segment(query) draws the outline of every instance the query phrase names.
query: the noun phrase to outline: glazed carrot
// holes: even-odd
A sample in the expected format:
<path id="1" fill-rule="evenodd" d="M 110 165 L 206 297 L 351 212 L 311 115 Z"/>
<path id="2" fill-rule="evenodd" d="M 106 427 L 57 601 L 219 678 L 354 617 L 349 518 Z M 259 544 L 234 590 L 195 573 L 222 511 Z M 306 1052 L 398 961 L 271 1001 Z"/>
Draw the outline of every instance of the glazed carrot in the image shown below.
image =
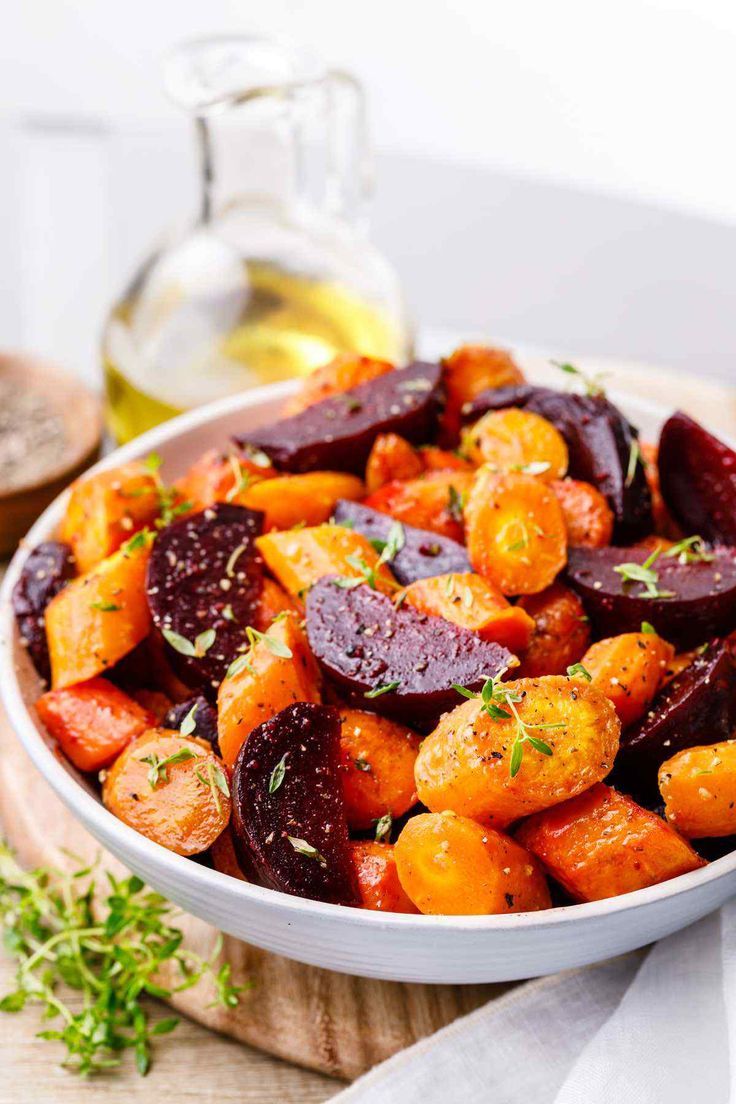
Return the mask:
<path id="1" fill-rule="evenodd" d="M 341 709 L 340 770 L 344 794 L 346 814 L 350 828 L 358 830 L 371 828 L 381 817 L 388 813 L 394 818 L 401 816 L 415 804 L 417 799 L 414 780 L 414 765 L 421 738 L 402 724 L 363 710 Z"/>
<path id="2" fill-rule="evenodd" d="M 449 810 L 502 828 L 517 818 L 563 801 L 605 777 L 611 768 L 619 745 L 620 724 L 612 705 L 604 695 L 590 685 L 557 675 L 538 679 L 520 679 L 504 683 L 499 690 L 512 694 L 511 702 L 500 696 L 486 704 L 479 696 L 465 702 L 442 717 L 434 731 L 425 739 L 416 758 L 415 777 L 419 800 L 433 811 Z"/>
<path id="3" fill-rule="evenodd" d="M 468 555 L 474 570 L 487 578 L 506 595 L 535 594 L 549 586 L 565 565 L 567 557 L 567 536 L 562 510 L 552 490 L 532 476 L 520 474 L 499 475 L 485 465 L 477 473 L 465 507 L 465 518 Z"/>
<path id="4" fill-rule="evenodd" d="M 387 373 L 393 370 L 394 365 L 387 361 L 348 353 L 341 354 L 306 377 L 299 392 L 286 402 L 283 413 L 285 417 L 300 412 L 310 406 L 334 395 L 351 389 Z"/>
<path id="5" fill-rule="evenodd" d="M 413 582 L 397 595 L 397 602 L 403 601 L 425 613 L 438 616 L 477 633 L 482 638 L 503 644 L 512 652 L 519 653 L 528 646 L 534 627 L 534 621 L 521 607 L 512 605 L 490 581 L 475 573 L 458 573 L 431 577 Z"/>
<path id="6" fill-rule="evenodd" d="M 210 854 L 214 868 L 219 872 L 243 881 L 248 881 L 238 861 L 230 826 L 228 825 L 212 844 L 210 848 Z"/>
<path id="7" fill-rule="evenodd" d="M 140 529 L 151 523 L 160 511 L 159 481 L 156 474 L 147 469 L 143 463 L 137 461 L 78 480 L 72 486 L 68 505 L 60 527 L 60 539 L 70 545 L 76 558 L 79 572 L 86 573 L 114 552 Z"/>
<path id="8" fill-rule="evenodd" d="M 320 702 L 319 674 L 296 615 L 287 613 L 269 628 L 267 636 L 255 642 L 247 653 L 235 661 L 218 690 L 218 736 L 223 759 L 230 767 L 234 764 L 241 746 L 253 729 L 294 702 Z"/>
<path id="9" fill-rule="evenodd" d="M 665 816 L 678 832 L 688 838 L 721 837 L 736 833 L 736 739 L 710 745 L 689 748 L 678 753 L 662 764 L 659 770 L 659 788 L 665 804 Z"/>
<path id="10" fill-rule="evenodd" d="M 418 815 L 410 819 L 402 831 L 395 846 L 395 856 L 400 882 L 407 895 L 422 913 L 437 915 L 478 915 L 533 911 L 550 908 L 551 902 L 545 878 L 538 863 L 530 854 L 506 835 L 451 812 Z"/>
<path id="11" fill-rule="evenodd" d="M 164 729 L 149 729 L 132 742 L 113 763 L 103 783 L 102 795 L 104 804 L 115 816 L 147 837 L 178 854 L 191 855 L 207 850 L 227 826 L 230 817 L 231 803 L 227 772 L 207 741 L 183 737 L 177 732 Z"/>
<path id="12" fill-rule="evenodd" d="M 264 512 L 264 531 L 290 529 L 297 525 L 318 526 L 330 518 L 339 499 L 356 500 L 363 497 L 365 489 L 361 480 L 354 476 L 341 472 L 317 471 L 304 474 L 279 476 L 268 480 L 253 483 L 231 499 L 236 504 Z"/>
<path id="13" fill-rule="evenodd" d="M 162 691 L 145 688 L 131 690 L 130 695 L 153 719 L 153 725 L 160 725 L 166 715 L 175 703 Z M 150 722 L 148 727 L 153 726 Z"/>
<path id="14" fill-rule="evenodd" d="M 104 678 L 95 678 L 70 688 L 47 691 L 36 703 L 38 715 L 49 733 L 54 737 L 67 758 L 81 771 L 92 772 L 108 766 L 132 739 L 156 724 L 156 716 Z"/>
<path id="15" fill-rule="evenodd" d="M 237 493 L 257 482 L 274 477 L 276 473 L 265 454 L 259 454 L 255 460 L 235 452 L 228 453 L 213 449 L 204 453 L 174 485 L 182 502 L 188 502 L 192 511 L 199 511 L 218 502 L 232 501 Z"/>
<path id="16" fill-rule="evenodd" d="M 392 433 L 378 435 L 374 443 L 367 461 L 365 477 L 367 491 L 371 494 L 386 484 L 396 480 L 405 480 L 419 476 L 425 469 L 425 465 L 417 452 L 411 444 L 399 435 Z"/>
<path id="17" fill-rule="evenodd" d="M 388 483 L 364 500 L 365 505 L 418 528 L 432 531 L 460 542 L 463 540 L 463 503 L 473 483 L 473 474 L 469 472 L 440 471 L 427 473 L 416 479 Z"/>
<path id="18" fill-rule="evenodd" d="M 604 899 L 653 885 L 707 865 L 684 840 L 658 816 L 640 807 L 627 796 L 599 782 L 579 796 L 529 818 L 516 831 L 515 838 L 542 862 L 547 871 L 578 902 Z"/>
<path id="19" fill-rule="evenodd" d="M 264 577 L 259 602 L 253 622 L 254 629 L 264 633 L 278 615 L 287 611 L 297 612 L 295 604 L 281 586 L 268 577 Z"/>
<path id="20" fill-rule="evenodd" d="M 674 648 L 654 632 L 624 633 L 623 634 L 593 643 L 580 662 L 592 677 L 592 682 L 613 704 L 624 728 L 643 716 L 661 685 L 668 665 L 674 659 Z"/>
<path id="21" fill-rule="evenodd" d="M 310 586 L 325 575 L 336 575 L 348 578 L 369 578 L 376 588 L 386 593 L 393 593 L 397 586 L 386 564 L 379 564 L 379 555 L 369 541 L 362 534 L 339 525 L 321 525 L 293 531 L 273 532 L 257 539 L 256 543 L 269 569 L 287 591 L 295 597 L 301 597 Z"/>
<path id="22" fill-rule="evenodd" d="M 350 846 L 358 880 L 358 886 L 362 908 L 375 911 L 409 913 L 418 913 L 417 909 L 405 893 L 398 878 L 393 845 L 370 841 L 352 841 Z"/>
<path id="23" fill-rule="evenodd" d="M 507 351 L 479 345 L 466 345 L 458 348 L 443 363 L 443 377 L 447 396 L 441 431 L 442 443 L 454 445 L 459 436 L 462 407 L 473 399 L 483 390 L 523 383 L 523 374 Z"/>
<path id="24" fill-rule="evenodd" d="M 561 506 L 567 531 L 568 542 L 569 546 L 602 547 L 611 544 L 614 520 L 613 513 L 603 495 L 592 484 L 567 478 L 560 480 L 553 480 L 551 486 Z"/>
<path id="25" fill-rule="evenodd" d="M 563 675 L 568 667 L 579 661 L 590 641 L 589 621 L 581 601 L 574 592 L 559 582 L 555 582 L 549 587 L 537 594 L 522 597 L 518 604 L 534 619 L 535 627 L 528 649 L 521 659 L 521 666 L 518 670 L 519 676 L 535 678 L 544 675 Z"/>
<path id="26" fill-rule="evenodd" d="M 486 463 L 499 472 L 522 472 L 546 482 L 561 478 L 566 474 L 568 465 L 568 448 L 560 433 L 550 422 L 535 413 L 514 408 L 489 412 L 464 430 L 461 441 L 461 452 L 472 462 L 478 465 Z"/>
<path id="27" fill-rule="evenodd" d="M 145 589 L 145 576 L 150 548 L 149 541 L 142 532 L 90 572 L 71 581 L 51 602 L 46 610 L 45 619 L 52 673 L 52 687 L 56 689 L 82 682 L 101 674 L 133 649 L 150 631 L 150 615 Z"/>
<path id="28" fill-rule="evenodd" d="M 661 686 L 664 687 L 691 664 L 698 654 L 697 651 L 680 653 L 675 654 L 667 663 L 663 672 L 662 677 Z"/>

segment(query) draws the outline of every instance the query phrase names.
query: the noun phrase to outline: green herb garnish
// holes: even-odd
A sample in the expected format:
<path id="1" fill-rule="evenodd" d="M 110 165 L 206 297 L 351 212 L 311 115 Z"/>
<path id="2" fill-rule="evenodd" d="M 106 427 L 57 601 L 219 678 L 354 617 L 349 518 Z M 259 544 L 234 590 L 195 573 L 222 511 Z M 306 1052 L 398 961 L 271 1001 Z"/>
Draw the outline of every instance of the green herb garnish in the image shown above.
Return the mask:
<path id="1" fill-rule="evenodd" d="M 570 678 L 582 678 L 588 682 L 592 682 L 592 676 L 582 663 L 579 662 L 567 667 L 567 676 Z"/>
<path id="2" fill-rule="evenodd" d="M 319 851 L 306 841 L 296 837 L 286 836 L 296 853 L 316 861 L 323 867 L 327 867 L 327 860 Z"/>
<path id="3" fill-rule="evenodd" d="M 196 776 L 201 783 L 210 790 L 219 816 L 222 812 L 220 794 L 230 798 L 230 790 L 226 775 L 219 765 L 208 758 L 204 774 L 200 768 L 195 769 Z"/>
<path id="4" fill-rule="evenodd" d="M 183 718 L 179 728 L 180 734 L 185 737 L 190 735 L 196 730 L 196 721 L 195 716 L 197 709 L 197 703 L 195 703 Z"/>
<path id="5" fill-rule="evenodd" d="M 285 779 L 287 751 L 282 757 L 273 769 L 270 775 L 268 787 L 268 793 L 273 794 L 279 789 Z"/>
<path id="6" fill-rule="evenodd" d="M 448 511 L 453 520 L 461 523 L 463 520 L 463 513 L 466 497 L 465 493 L 459 493 L 452 483 L 448 488 Z"/>
<path id="7" fill-rule="evenodd" d="M 370 773 L 372 769 L 371 765 L 364 757 L 359 757 L 354 760 L 354 764 L 357 770 L 363 772 Z"/>
<path id="8" fill-rule="evenodd" d="M 364 698 L 373 699 L 395 690 L 400 686 L 400 681 L 393 681 L 385 684 L 379 685 L 368 691 L 364 692 Z"/>
<path id="9" fill-rule="evenodd" d="M 605 377 L 605 373 L 598 373 L 594 375 L 589 375 L 570 363 L 562 363 L 555 361 L 550 362 L 561 371 L 578 378 L 584 386 L 586 394 L 592 397 L 605 395 L 605 391 L 601 384 L 601 380 Z"/>
<path id="10" fill-rule="evenodd" d="M 656 630 L 652 624 L 646 620 L 641 623 L 641 632 L 644 634 L 656 635 Z"/>
<path id="11" fill-rule="evenodd" d="M 207 976 L 215 982 L 217 1004 L 235 1008 L 246 985 L 233 985 L 230 964 L 216 965 L 222 946 L 219 940 L 209 960 L 183 948 L 183 933 L 168 922 L 173 907 L 135 876 L 119 879 L 108 873 L 109 891 L 95 906 L 94 868 L 80 869 L 70 875 L 50 870 L 22 871 L 5 845 L 0 845 L 0 920 L 4 926 L 6 947 L 16 960 L 15 989 L 0 1001 L 1 1011 L 13 1012 L 35 1003 L 43 1010 L 44 1020 L 56 1020 L 58 1025 L 40 1032 L 40 1038 L 57 1041 L 66 1049 L 65 1067 L 83 1076 L 110 1071 L 122 1064 L 124 1051 L 132 1049 L 139 1074 L 150 1070 L 154 1040 L 173 1031 L 179 1022 L 176 1016 L 151 1022 L 146 996 L 166 997 L 192 987 Z M 181 980 L 164 989 L 158 979 L 162 967 L 175 966 Z M 64 999 L 65 985 L 79 994 L 71 1009 Z"/>
<path id="12" fill-rule="evenodd" d="M 637 466 L 642 461 L 642 457 L 640 445 L 638 439 L 634 437 L 631 442 L 626 478 L 625 479 L 625 487 L 630 487 L 633 483 L 636 473 Z"/>
<path id="13" fill-rule="evenodd" d="M 183 747 L 161 760 L 155 752 L 147 756 L 141 757 L 139 761 L 147 764 L 149 768 L 147 778 L 151 788 L 156 789 L 159 784 L 168 782 L 168 766 L 194 759 L 201 758 L 190 747 Z"/>
<path id="14" fill-rule="evenodd" d="M 389 811 L 375 822 L 375 841 L 378 842 L 390 841 L 393 819 Z"/>
<path id="15" fill-rule="evenodd" d="M 122 610 L 121 606 L 112 602 L 97 601 L 90 603 L 90 608 L 103 612 L 116 612 Z"/>
<path id="16" fill-rule="evenodd" d="M 293 657 L 292 650 L 282 641 L 275 637 L 259 631 L 249 625 L 246 630 L 246 634 L 249 644 L 252 646 L 261 641 L 267 649 L 275 656 L 279 658 L 290 659 Z"/>
<path id="17" fill-rule="evenodd" d="M 676 558 L 680 564 L 686 564 L 698 562 L 712 562 L 715 557 L 706 547 L 703 539 L 696 535 L 685 538 L 674 544 L 663 553 L 665 557 Z"/>
<path id="18" fill-rule="evenodd" d="M 612 569 L 622 577 L 625 583 L 641 583 L 645 589 L 638 597 L 649 599 L 659 599 L 675 597 L 674 592 L 661 590 L 658 586 L 659 578 L 658 572 L 652 568 L 660 554 L 660 550 L 656 548 L 642 564 L 631 562 L 617 565 Z"/>
<path id="19" fill-rule="evenodd" d="M 171 647 L 180 654 L 189 657 L 202 658 L 213 645 L 216 638 L 216 633 L 214 629 L 210 628 L 197 635 L 194 642 L 189 641 L 186 637 L 168 628 L 162 628 L 162 634 Z"/>

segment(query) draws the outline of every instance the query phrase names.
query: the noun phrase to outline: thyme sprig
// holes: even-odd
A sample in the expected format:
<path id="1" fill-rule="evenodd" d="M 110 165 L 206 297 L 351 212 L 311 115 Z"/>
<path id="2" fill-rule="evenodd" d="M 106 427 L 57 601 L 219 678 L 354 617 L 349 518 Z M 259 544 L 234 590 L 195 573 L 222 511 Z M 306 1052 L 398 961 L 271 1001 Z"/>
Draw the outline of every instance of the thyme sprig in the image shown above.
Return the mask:
<path id="1" fill-rule="evenodd" d="M 605 396 L 605 390 L 602 385 L 602 381 L 605 377 L 606 373 L 597 373 L 593 375 L 589 375 L 569 362 L 560 362 L 552 360 L 552 365 L 567 374 L 578 378 L 584 387 L 585 394 L 592 397 L 601 396 Z"/>
<path id="2" fill-rule="evenodd" d="M 613 570 L 621 576 L 625 584 L 640 583 L 644 588 L 638 597 L 649 599 L 661 599 L 675 597 L 674 592 L 660 589 L 658 585 L 660 576 L 653 566 L 660 555 L 660 549 L 656 548 L 642 564 L 634 562 L 627 562 L 614 566 Z"/>
<path id="3" fill-rule="evenodd" d="M 49 870 L 23 871 L 5 844 L 0 844 L 0 916 L 6 948 L 16 960 L 15 988 L 0 1001 L 0 1011 L 18 1012 L 30 1003 L 40 1006 L 44 1020 L 57 1022 L 39 1033 L 39 1037 L 58 1042 L 65 1048 L 64 1066 L 83 1076 L 109 1071 L 122 1064 L 125 1050 L 133 1051 L 138 1072 L 146 1075 L 151 1065 L 154 1040 L 173 1031 L 179 1022 L 174 1016 L 152 1021 L 146 995 L 165 998 L 209 978 L 215 984 L 215 1004 L 233 1008 L 248 985 L 233 985 L 229 964 L 217 964 L 221 949 L 220 941 L 206 959 L 183 947 L 183 932 L 171 924 L 173 906 L 135 876 L 117 879 L 108 873 L 109 891 L 97 904 L 95 867 L 81 868 L 70 874 Z M 160 968 L 174 964 L 180 980 L 167 989 L 159 983 Z"/>

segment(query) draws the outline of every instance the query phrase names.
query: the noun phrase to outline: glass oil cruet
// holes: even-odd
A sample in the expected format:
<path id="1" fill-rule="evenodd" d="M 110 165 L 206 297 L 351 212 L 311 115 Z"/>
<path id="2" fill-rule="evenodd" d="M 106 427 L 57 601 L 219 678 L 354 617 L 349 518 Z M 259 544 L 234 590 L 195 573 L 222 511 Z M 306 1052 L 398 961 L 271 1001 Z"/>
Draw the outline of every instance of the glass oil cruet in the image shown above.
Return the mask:
<path id="1" fill-rule="evenodd" d="M 183 410 L 261 384 L 304 375 L 341 352 L 351 352 L 402 362 L 411 354 L 411 335 L 394 271 L 366 238 L 366 204 L 370 179 L 362 89 L 350 75 L 329 70 L 310 53 L 269 39 L 237 36 L 201 40 L 177 48 L 166 62 L 168 92 L 194 118 L 202 173 L 201 209 L 194 227 L 149 258 L 110 313 L 104 334 L 103 351 L 109 429 L 120 443 Z"/>

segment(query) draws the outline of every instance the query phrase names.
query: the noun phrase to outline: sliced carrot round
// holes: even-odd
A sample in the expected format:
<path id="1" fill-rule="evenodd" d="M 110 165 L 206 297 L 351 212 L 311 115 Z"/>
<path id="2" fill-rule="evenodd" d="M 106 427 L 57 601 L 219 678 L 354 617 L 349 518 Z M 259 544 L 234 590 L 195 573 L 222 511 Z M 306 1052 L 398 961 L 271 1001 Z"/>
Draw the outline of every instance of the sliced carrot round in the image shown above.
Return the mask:
<path id="1" fill-rule="evenodd" d="M 566 474 L 568 465 L 568 448 L 559 431 L 547 420 L 535 413 L 514 408 L 489 412 L 465 430 L 462 437 L 461 450 L 475 464 L 487 463 L 500 472 L 521 472 L 546 481 L 562 478 Z"/>

